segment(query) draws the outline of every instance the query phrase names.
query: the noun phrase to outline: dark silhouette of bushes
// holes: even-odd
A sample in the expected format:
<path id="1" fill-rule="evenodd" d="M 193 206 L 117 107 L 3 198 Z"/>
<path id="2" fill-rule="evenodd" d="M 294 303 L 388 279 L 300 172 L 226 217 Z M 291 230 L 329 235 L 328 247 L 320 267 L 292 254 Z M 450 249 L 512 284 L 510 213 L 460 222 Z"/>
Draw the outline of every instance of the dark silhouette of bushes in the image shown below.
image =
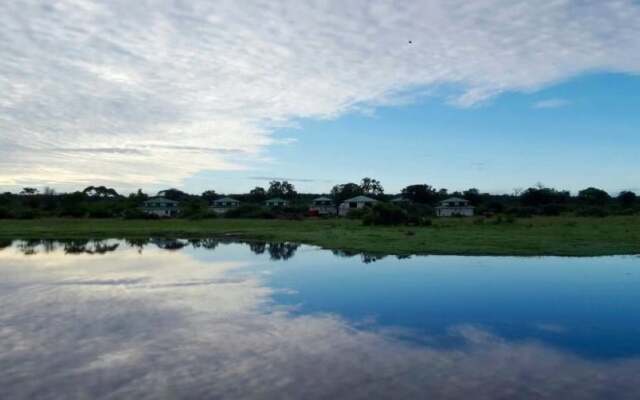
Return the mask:
<path id="1" fill-rule="evenodd" d="M 378 202 L 371 207 L 366 209 L 366 212 L 362 219 L 364 225 L 398 225 L 405 224 L 409 221 L 409 217 L 406 211 L 399 207 L 386 203 Z"/>
<path id="2" fill-rule="evenodd" d="M 271 211 L 257 205 L 250 204 L 246 204 L 228 211 L 224 214 L 225 218 L 256 218 L 271 219 L 275 218 L 275 214 Z"/>

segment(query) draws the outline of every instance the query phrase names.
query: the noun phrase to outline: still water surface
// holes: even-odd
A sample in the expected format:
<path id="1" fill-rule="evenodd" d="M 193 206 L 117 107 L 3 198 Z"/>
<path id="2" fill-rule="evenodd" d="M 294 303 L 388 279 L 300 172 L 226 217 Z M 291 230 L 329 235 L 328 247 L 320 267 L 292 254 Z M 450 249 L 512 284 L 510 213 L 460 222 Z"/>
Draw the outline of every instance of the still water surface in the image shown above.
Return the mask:
<path id="1" fill-rule="evenodd" d="M 335 252 L 287 243 L 249 243 L 158 239 L 137 241 L 0 242 L 0 399 L 292 398 L 425 398 L 508 399 L 513 398 L 640 399 L 640 258 L 633 256 L 586 258 L 537 258 L 428 256 L 403 258 Z"/>

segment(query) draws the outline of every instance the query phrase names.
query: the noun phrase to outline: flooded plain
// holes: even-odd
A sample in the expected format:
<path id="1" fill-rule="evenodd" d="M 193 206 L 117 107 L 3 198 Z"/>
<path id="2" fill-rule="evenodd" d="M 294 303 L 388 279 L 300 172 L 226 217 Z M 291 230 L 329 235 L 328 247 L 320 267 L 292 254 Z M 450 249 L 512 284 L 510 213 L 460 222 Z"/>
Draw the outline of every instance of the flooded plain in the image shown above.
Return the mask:
<path id="1" fill-rule="evenodd" d="M 367 398 L 509 399 L 513 398 L 640 399 L 640 257 L 632 256 L 585 258 L 541 257 L 537 258 L 438 256 L 402 257 L 349 253 L 290 243 L 152 239 L 146 240 L 0 241 L 0 399 L 53 399 L 262 398 L 266 399 Z"/>

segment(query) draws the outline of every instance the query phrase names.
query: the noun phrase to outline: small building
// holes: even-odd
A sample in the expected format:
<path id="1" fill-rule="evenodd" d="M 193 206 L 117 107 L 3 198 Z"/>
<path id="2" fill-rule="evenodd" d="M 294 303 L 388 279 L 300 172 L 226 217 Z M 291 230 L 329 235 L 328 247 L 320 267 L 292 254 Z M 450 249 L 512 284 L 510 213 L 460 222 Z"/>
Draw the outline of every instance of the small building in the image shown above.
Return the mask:
<path id="1" fill-rule="evenodd" d="M 312 216 L 313 214 L 320 215 L 335 215 L 337 210 L 334 203 L 332 199 L 327 197 L 318 197 L 312 201 L 311 208 L 310 206 L 309 212 Z"/>
<path id="2" fill-rule="evenodd" d="M 453 197 L 445 200 L 441 201 L 439 206 L 435 208 L 437 217 L 463 216 L 474 216 L 474 207 L 470 205 L 470 203 L 468 200 L 460 198 Z"/>
<path id="3" fill-rule="evenodd" d="M 377 200 L 370 198 L 366 196 L 358 196 L 346 200 L 340 204 L 338 212 L 340 216 L 347 216 L 351 211 L 356 209 L 360 209 L 371 206 L 377 202 Z"/>
<path id="4" fill-rule="evenodd" d="M 237 200 L 230 197 L 225 197 L 214 200 L 210 205 L 208 209 L 212 212 L 218 214 L 223 214 L 232 209 L 236 208 L 240 206 L 240 202 Z"/>
<path id="5" fill-rule="evenodd" d="M 281 198 L 272 198 L 265 201 L 265 205 L 268 207 L 273 208 L 278 208 L 285 207 L 289 206 L 289 201 Z"/>
<path id="6" fill-rule="evenodd" d="M 153 197 L 145 201 L 141 207 L 141 211 L 147 214 L 151 215 L 155 215 L 161 217 L 176 217 L 178 214 L 178 202 L 161 196 Z"/>

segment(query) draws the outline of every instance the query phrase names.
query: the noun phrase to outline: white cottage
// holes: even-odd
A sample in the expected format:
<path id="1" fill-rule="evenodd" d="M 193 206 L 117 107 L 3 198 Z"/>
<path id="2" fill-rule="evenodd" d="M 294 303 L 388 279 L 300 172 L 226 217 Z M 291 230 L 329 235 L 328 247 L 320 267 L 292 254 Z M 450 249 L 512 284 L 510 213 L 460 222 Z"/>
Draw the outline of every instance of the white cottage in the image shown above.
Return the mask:
<path id="1" fill-rule="evenodd" d="M 437 217 L 464 216 L 474 216 L 474 207 L 470 205 L 469 201 L 465 199 L 453 197 L 445 200 L 441 201 L 439 206 L 435 208 Z"/>
<path id="2" fill-rule="evenodd" d="M 289 205 L 289 201 L 281 198 L 273 198 L 265 201 L 265 205 L 268 207 L 273 208 L 286 207 Z"/>
<path id="3" fill-rule="evenodd" d="M 352 210 L 365 208 L 366 207 L 371 206 L 377 202 L 377 200 L 364 196 L 357 196 L 350 199 L 345 200 L 344 202 L 340 204 L 339 209 L 339 215 L 344 216 L 348 215 Z"/>
<path id="4" fill-rule="evenodd" d="M 178 215 L 178 202 L 168 199 L 164 197 L 159 196 L 150 198 L 144 202 L 141 208 L 142 212 L 151 215 L 155 215 L 161 217 L 174 217 Z"/>
<path id="5" fill-rule="evenodd" d="M 240 202 L 237 200 L 230 197 L 225 197 L 214 200 L 210 205 L 208 209 L 212 212 L 218 214 L 223 214 L 232 209 L 236 208 L 240 206 Z"/>
<path id="6" fill-rule="evenodd" d="M 310 214 L 325 215 L 336 215 L 336 208 L 334 203 L 332 199 L 327 197 L 318 197 L 312 201 L 312 204 L 309 210 Z"/>

